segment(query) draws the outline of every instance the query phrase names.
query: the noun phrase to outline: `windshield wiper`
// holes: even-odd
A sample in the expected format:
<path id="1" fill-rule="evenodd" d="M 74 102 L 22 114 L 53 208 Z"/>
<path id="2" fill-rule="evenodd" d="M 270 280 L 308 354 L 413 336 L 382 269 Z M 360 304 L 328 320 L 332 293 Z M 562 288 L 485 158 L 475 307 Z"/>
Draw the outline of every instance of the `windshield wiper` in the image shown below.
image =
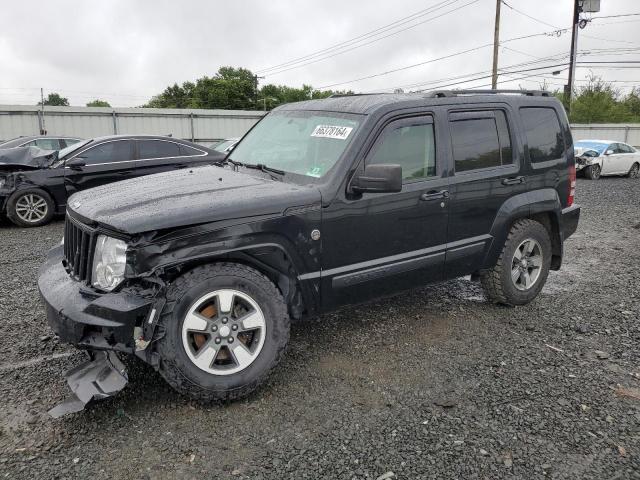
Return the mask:
<path id="1" fill-rule="evenodd" d="M 263 172 L 271 175 L 273 179 L 278 179 L 285 175 L 285 171 L 273 168 L 263 164 L 247 164 L 245 163 L 240 165 L 246 168 L 259 170 Z M 274 176 L 274 174 L 277 175 L 279 176 Z"/>

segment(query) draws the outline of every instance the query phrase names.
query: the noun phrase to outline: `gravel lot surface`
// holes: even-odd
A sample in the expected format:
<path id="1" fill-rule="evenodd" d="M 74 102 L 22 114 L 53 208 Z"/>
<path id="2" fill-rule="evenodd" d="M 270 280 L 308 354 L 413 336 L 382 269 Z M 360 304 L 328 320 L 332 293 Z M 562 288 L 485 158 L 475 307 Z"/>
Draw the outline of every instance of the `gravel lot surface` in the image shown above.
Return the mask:
<path id="1" fill-rule="evenodd" d="M 565 264 L 560 272 L 552 272 L 543 293 L 529 307 L 507 308 L 485 304 L 479 285 L 459 279 L 293 325 L 289 352 L 268 383 L 249 399 L 225 406 L 203 406 L 191 403 L 173 392 L 154 371 L 134 360 L 129 361 L 130 385 L 116 397 L 96 404 L 81 413 L 54 421 L 45 413 L 68 393 L 61 373 L 84 360 L 82 354 L 59 344 L 46 324 L 36 287 L 37 269 L 47 249 L 61 240 L 63 222 L 28 230 L 1 225 L 0 292 L 0 478 L 155 478 L 312 479 L 517 478 L 640 479 L 640 181 L 606 177 L 598 181 L 578 180 L 578 201 L 583 207 L 579 230 L 566 244 Z"/>

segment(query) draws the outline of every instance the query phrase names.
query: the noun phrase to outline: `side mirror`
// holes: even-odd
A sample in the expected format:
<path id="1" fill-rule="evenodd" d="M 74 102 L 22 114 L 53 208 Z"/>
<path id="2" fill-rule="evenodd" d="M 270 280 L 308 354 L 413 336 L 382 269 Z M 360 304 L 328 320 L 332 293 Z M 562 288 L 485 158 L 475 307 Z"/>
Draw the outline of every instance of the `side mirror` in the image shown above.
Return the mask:
<path id="1" fill-rule="evenodd" d="M 610 155 L 614 154 L 614 151 L 610 149 L 606 151 L 605 154 L 606 155 Z"/>
<path id="2" fill-rule="evenodd" d="M 389 193 L 400 192 L 402 189 L 402 166 L 394 164 L 373 164 L 365 167 L 364 172 L 354 178 L 352 182 L 352 191 L 359 193 L 363 193 L 367 192 L 374 193 Z"/>
<path id="3" fill-rule="evenodd" d="M 65 165 L 74 170 L 82 170 L 82 167 L 86 166 L 86 163 L 84 158 L 80 157 L 76 157 L 65 164 Z"/>

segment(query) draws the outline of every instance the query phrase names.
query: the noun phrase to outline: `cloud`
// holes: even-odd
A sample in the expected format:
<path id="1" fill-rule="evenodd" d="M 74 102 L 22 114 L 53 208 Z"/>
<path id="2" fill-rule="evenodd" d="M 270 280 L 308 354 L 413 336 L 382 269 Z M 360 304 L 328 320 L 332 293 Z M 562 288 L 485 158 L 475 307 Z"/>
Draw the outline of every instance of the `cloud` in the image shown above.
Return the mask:
<path id="1" fill-rule="evenodd" d="M 264 1 L 237 1 L 233 2 L 191 1 L 114 0 L 103 2 L 72 0 L 45 2 L 27 0 L 3 5 L 3 29 L 0 35 L 0 60 L 4 68 L 0 84 L 0 103 L 34 103 L 38 101 L 40 87 L 61 93 L 77 106 L 95 98 L 107 99 L 114 106 L 137 106 L 169 85 L 213 74 L 223 65 L 241 66 L 255 70 L 279 64 L 340 43 L 441 2 L 437 0 L 400 0 L 389 2 L 326 0 L 322 2 Z M 358 82 L 350 80 L 421 62 L 492 42 L 495 0 L 480 0 L 459 10 L 363 47 L 302 67 L 279 73 L 268 71 L 263 82 L 299 86 L 303 83 L 319 86 L 340 83 L 339 87 L 365 91 L 378 90 L 489 70 L 491 66 L 491 47 L 471 53 Z M 595 20 L 581 33 L 579 49 L 634 47 L 640 47 L 639 23 L 613 23 L 639 19 L 629 18 Z M 504 44 L 500 52 L 500 66 L 530 61 L 553 54 L 568 52 L 570 39 L 568 33 L 558 37 L 538 37 Z M 539 2 L 507 2 L 517 8 L 550 24 L 567 27 L 571 19 L 571 3 L 544 0 Z M 502 5 L 501 40 L 548 31 L 552 29 Z M 630 0 L 603 3 L 602 15 L 633 12 L 637 2 Z M 595 69 L 608 80 L 631 80 L 640 76 L 631 69 L 611 70 Z M 507 82 L 504 76 L 504 87 L 526 86 L 534 89 L 544 79 L 538 78 Z M 588 58 L 601 60 L 638 58 L 631 55 L 608 54 Z M 548 80 L 553 88 L 559 88 L 567 80 L 565 70 L 561 76 Z M 467 4 L 472 0 L 457 0 L 448 10 Z M 580 67 L 577 77 L 581 81 L 589 71 Z M 467 85 L 482 85 L 482 80 Z"/>

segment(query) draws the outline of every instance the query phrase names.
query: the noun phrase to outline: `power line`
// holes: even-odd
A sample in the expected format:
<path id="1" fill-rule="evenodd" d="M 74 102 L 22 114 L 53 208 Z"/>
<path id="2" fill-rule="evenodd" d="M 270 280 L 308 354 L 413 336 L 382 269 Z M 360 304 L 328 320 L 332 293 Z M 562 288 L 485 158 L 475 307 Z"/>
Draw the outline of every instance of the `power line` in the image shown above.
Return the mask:
<path id="1" fill-rule="evenodd" d="M 627 14 L 622 14 L 603 16 L 596 16 L 592 17 L 592 19 L 609 18 L 627 17 L 630 16 L 640 16 L 640 13 L 625 13 Z"/>
<path id="2" fill-rule="evenodd" d="M 278 70 L 274 72 L 268 72 L 268 75 L 271 76 L 295 69 L 335 57 L 356 49 L 358 49 L 407 30 L 449 14 L 473 4 L 481 0 L 473 0 L 454 9 L 423 21 L 386 35 L 372 40 L 368 42 L 345 49 L 332 54 L 303 63 Z"/>
<path id="3" fill-rule="evenodd" d="M 346 81 L 334 83 L 329 85 L 318 87 L 318 89 L 324 89 L 355 82 L 386 75 L 400 71 L 401 71 L 435 62 L 479 50 L 493 45 L 493 43 L 488 43 L 476 47 L 429 60 L 379 73 Z M 545 32 L 536 34 L 532 34 L 513 38 L 502 41 L 502 44 L 518 40 L 540 36 L 548 36 L 551 34 L 556 34 L 557 32 L 564 33 L 569 29 L 559 29 L 552 32 Z"/>
<path id="4" fill-rule="evenodd" d="M 347 46 L 353 43 L 357 43 L 369 37 L 374 36 L 389 30 L 410 22 L 439 9 L 453 4 L 459 0 L 445 0 L 431 6 L 431 7 L 424 9 L 390 23 L 382 26 L 346 41 L 340 42 L 334 45 L 288 61 L 269 67 L 261 68 L 256 70 L 257 73 L 262 73 L 292 64 L 300 62 L 327 52 Z"/>

